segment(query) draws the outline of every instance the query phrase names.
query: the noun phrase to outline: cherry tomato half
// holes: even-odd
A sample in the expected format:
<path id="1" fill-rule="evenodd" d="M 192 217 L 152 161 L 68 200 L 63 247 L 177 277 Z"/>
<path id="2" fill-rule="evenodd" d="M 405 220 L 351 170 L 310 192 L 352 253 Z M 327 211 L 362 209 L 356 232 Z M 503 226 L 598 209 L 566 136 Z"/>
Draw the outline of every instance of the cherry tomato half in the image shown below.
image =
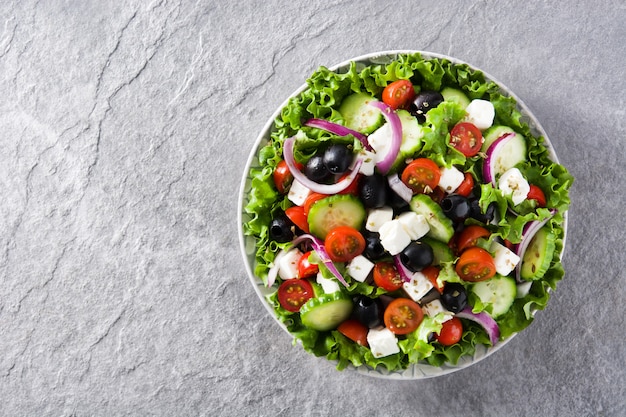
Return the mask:
<path id="1" fill-rule="evenodd" d="M 396 298 L 386 307 L 384 314 L 384 322 L 386 327 L 395 334 L 401 335 L 410 333 L 416 330 L 420 323 L 422 322 L 424 314 L 422 308 L 416 303 L 413 300 L 405 298 Z"/>
<path id="2" fill-rule="evenodd" d="M 412 189 L 414 193 L 430 193 L 438 186 L 441 174 L 439 168 L 435 162 L 427 158 L 418 158 L 409 163 L 405 169 L 403 170 L 401 178 L 405 185 Z"/>
<path id="3" fill-rule="evenodd" d="M 444 283 L 440 285 L 438 284 L 437 279 L 439 275 L 440 269 L 438 266 L 430 265 L 425 268 L 420 272 L 430 281 L 434 288 L 436 288 L 439 293 L 443 293 L 443 289 Z"/>
<path id="4" fill-rule="evenodd" d="M 463 181 L 455 191 L 455 193 L 461 195 L 465 197 L 468 197 L 471 193 L 474 187 L 474 181 L 473 177 L 470 173 L 466 172 L 464 175 L 464 179 Z"/>
<path id="5" fill-rule="evenodd" d="M 309 257 L 313 251 L 308 251 L 303 254 L 300 258 L 298 262 L 297 268 L 298 272 L 298 278 L 307 278 L 316 275 L 319 271 L 318 265 L 309 261 Z"/>
<path id="6" fill-rule="evenodd" d="M 302 279 L 290 279 L 283 282 L 278 289 L 278 300 L 281 306 L 288 311 L 293 312 L 298 312 L 305 303 L 314 296 L 313 286 L 306 280 Z"/>
<path id="7" fill-rule="evenodd" d="M 463 333 L 463 326 L 461 320 L 457 317 L 453 317 L 453 318 L 444 322 L 440 331 L 439 334 L 435 334 L 435 339 L 441 344 L 445 346 L 450 346 L 460 341 Z"/>
<path id="8" fill-rule="evenodd" d="M 324 198 L 328 197 L 328 195 L 317 193 L 315 192 L 311 192 L 307 197 L 303 205 L 304 213 L 307 216 L 312 205 L 316 203 L 318 201 Z"/>
<path id="9" fill-rule="evenodd" d="M 487 238 L 490 236 L 490 232 L 485 228 L 481 226 L 475 225 L 469 225 L 463 229 L 456 239 L 456 243 L 458 252 L 463 252 L 464 250 L 477 245 L 475 244 L 479 238 Z"/>
<path id="10" fill-rule="evenodd" d="M 536 201 L 538 207 L 546 207 L 546 199 L 545 195 L 541 189 L 537 186 L 533 184 L 531 184 L 529 193 L 527 195 L 527 199 L 532 199 Z"/>
<path id="11" fill-rule="evenodd" d="M 450 144 L 456 149 L 467 157 L 475 156 L 480 150 L 484 141 L 480 130 L 476 126 L 471 123 L 465 122 L 461 122 L 453 127 L 450 133 Z"/>
<path id="12" fill-rule="evenodd" d="M 339 226 L 330 230 L 325 239 L 325 247 L 331 260 L 335 262 L 347 262 L 359 255 L 364 251 L 366 244 L 365 239 L 359 231 L 349 226 Z"/>
<path id="13" fill-rule="evenodd" d="M 399 289 L 403 286 L 403 281 L 398 271 L 395 266 L 392 262 L 377 262 L 374 267 L 373 272 L 373 277 L 375 284 L 379 287 L 384 289 L 388 291 L 394 291 Z"/>
<path id="14" fill-rule="evenodd" d="M 382 101 L 393 109 L 400 109 L 408 107 L 409 103 L 415 98 L 415 91 L 411 82 L 408 80 L 401 79 L 388 84 L 383 91 L 382 96 Z"/>
<path id="15" fill-rule="evenodd" d="M 340 324 L 337 329 L 341 333 L 345 336 L 357 343 L 363 346 L 368 347 L 367 335 L 369 329 L 359 321 L 354 319 L 348 319 Z"/>
<path id="16" fill-rule="evenodd" d="M 470 247 L 463 252 L 456 264 L 455 269 L 460 278 L 465 281 L 474 282 L 483 281 L 492 278 L 496 273 L 494 260 L 490 253 L 483 249 L 478 247 Z"/>
<path id="17" fill-rule="evenodd" d="M 359 183 L 361 176 L 361 174 L 357 174 L 357 176 L 349 186 L 343 190 L 338 193 L 339 194 L 351 194 L 357 196 L 358 196 L 359 192 Z M 339 178 L 338 182 L 339 182 L 347 177 L 350 173 L 346 173 Z"/>
<path id="18" fill-rule="evenodd" d="M 289 188 L 293 181 L 293 176 L 290 171 L 285 161 L 281 160 L 276 167 L 273 173 L 273 179 L 276 187 L 279 193 L 283 194 L 287 193 Z M 302 164 L 297 164 L 298 169 L 302 169 Z"/>
<path id="19" fill-rule="evenodd" d="M 309 234 L 309 227 L 307 217 L 304 212 L 304 207 L 300 206 L 293 206 L 285 210 L 285 214 L 293 224 L 294 224 L 304 232 Z"/>

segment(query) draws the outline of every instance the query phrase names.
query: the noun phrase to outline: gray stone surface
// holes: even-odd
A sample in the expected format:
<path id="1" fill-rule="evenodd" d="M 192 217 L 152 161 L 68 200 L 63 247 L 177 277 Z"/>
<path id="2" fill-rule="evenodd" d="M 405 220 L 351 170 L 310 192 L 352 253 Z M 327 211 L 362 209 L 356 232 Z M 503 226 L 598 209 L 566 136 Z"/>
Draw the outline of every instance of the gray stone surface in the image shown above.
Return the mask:
<path id="1" fill-rule="evenodd" d="M 624 219 L 626 115 L 626 6 L 622 0 L 557 2 L 537 1 L 273 1 L 57 1 L 6 0 L 0 6 L 0 232 L 0 415 L 56 416 L 193 415 L 230 416 L 392 416 L 406 415 L 525 416 L 626 416 L 625 293 Z M 499 352 L 469 369 L 429 381 L 391 382 L 340 371 L 294 346 L 263 308 L 245 274 L 238 247 L 236 214 L 238 185 L 253 141 L 275 108 L 319 65 L 329 66 L 359 54 L 390 49 L 419 49 L 453 55 L 489 72 L 516 92 L 542 122 L 562 161 L 576 177 L 564 265 L 567 273 L 550 303 L 530 327 Z"/>

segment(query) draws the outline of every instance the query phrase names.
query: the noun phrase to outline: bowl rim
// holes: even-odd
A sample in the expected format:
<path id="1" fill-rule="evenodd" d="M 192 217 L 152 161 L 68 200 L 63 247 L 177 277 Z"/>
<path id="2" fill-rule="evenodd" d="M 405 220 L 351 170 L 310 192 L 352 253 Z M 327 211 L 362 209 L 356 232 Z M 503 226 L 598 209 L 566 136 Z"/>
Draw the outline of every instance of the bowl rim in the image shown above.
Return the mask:
<path id="1" fill-rule="evenodd" d="M 509 96 L 516 100 L 517 107 L 521 112 L 533 135 L 543 137 L 544 145 L 548 150 L 550 158 L 556 163 L 560 163 L 553 146 L 543 127 L 529 108 L 510 88 L 487 72 L 463 60 L 443 54 L 420 50 L 399 49 L 395 50 L 385 50 L 364 54 L 348 59 L 327 68 L 335 72 L 348 68 L 351 63 L 370 65 L 378 63 L 384 64 L 396 59 L 400 55 L 419 53 L 425 59 L 435 59 L 446 60 L 458 65 L 466 65 L 474 71 L 480 71 L 484 76 L 486 80 L 496 83 L 504 95 Z M 273 319 L 293 340 L 293 336 L 288 330 L 284 323 L 280 322 L 271 306 L 267 301 L 262 291 L 263 283 L 254 273 L 249 257 L 255 253 L 249 254 L 243 228 L 246 187 L 249 181 L 248 175 L 262 145 L 267 142 L 274 126 L 274 122 L 291 98 L 300 94 L 308 88 L 306 81 L 287 97 L 274 111 L 257 136 L 254 142 L 246 162 L 238 191 L 237 224 L 240 250 L 248 277 L 263 305 Z M 345 369 L 352 369 L 360 373 L 375 377 L 388 379 L 411 380 L 431 378 L 448 374 L 459 371 L 477 363 L 498 351 L 512 340 L 519 332 L 513 334 L 493 347 L 477 346 L 476 352 L 473 356 L 462 357 L 457 365 L 445 364 L 439 367 L 426 364 L 411 364 L 406 370 L 388 371 L 383 367 L 379 369 L 373 369 L 365 365 L 357 367 L 350 365 Z M 560 256 L 562 262 L 566 244 L 568 216 L 567 211 L 563 213 L 563 244 Z M 326 358 L 326 362 L 334 362 Z"/>

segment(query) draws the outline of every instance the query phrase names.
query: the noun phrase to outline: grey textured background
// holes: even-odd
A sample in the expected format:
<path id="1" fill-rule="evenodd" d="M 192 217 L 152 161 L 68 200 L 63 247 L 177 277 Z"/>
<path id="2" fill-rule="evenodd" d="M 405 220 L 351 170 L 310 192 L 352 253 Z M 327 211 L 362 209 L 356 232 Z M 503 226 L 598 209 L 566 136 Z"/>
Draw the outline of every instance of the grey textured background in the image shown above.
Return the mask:
<path id="1" fill-rule="evenodd" d="M 624 219 L 626 112 L 626 7 L 623 0 L 555 2 L 543 1 L 266 1 L 59 1 L 6 0 L 0 6 L 0 232 L 0 414 L 50 416 L 200 415 L 223 416 L 403 416 L 557 416 L 626 416 L 625 291 Z M 277 106 L 319 65 L 329 66 L 360 54 L 391 49 L 417 49 L 449 54 L 484 69 L 516 92 L 542 122 L 561 160 L 576 178 L 564 266 L 568 272 L 549 304 L 529 328 L 493 356 L 466 370 L 433 380 L 389 382 L 340 371 L 296 347 L 263 308 L 245 274 L 237 239 L 237 194 L 244 165 L 257 134 Z"/>

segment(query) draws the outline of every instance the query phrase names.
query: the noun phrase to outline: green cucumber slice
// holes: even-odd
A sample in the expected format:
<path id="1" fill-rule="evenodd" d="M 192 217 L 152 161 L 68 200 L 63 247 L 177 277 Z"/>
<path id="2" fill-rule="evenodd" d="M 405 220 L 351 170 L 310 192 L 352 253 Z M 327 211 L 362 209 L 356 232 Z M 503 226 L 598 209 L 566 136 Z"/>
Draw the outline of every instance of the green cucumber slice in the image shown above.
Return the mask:
<path id="1" fill-rule="evenodd" d="M 507 312 L 515 300 L 517 289 L 516 282 L 512 277 L 497 275 L 490 279 L 476 283 L 471 288 L 471 293 L 478 297 L 483 305 L 491 306 L 491 317 L 496 318 Z"/>
<path id="2" fill-rule="evenodd" d="M 449 262 L 454 260 L 454 255 L 452 251 L 449 246 L 445 243 L 441 241 L 426 237 L 421 239 L 420 240 L 424 243 L 426 243 L 430 245 L 433 251 L 433 260 L 432 264 L 438 266 L 445 262 Z"/>
<path id="3" fill-rule="evenodd" d="M 372 101 L 377 100 L 366 93 L 355 93 L 346 97 L 342 102 L 339 108 L 339 113 L 343 116 L 345 125 L 347 127 L 362 133 L 371 133 L 384 123 L 383 114 L 377 108 L 368 105 Z"/>
<path id="4" fill-rule="evenodd" d="M 430 227 L 430 229 L 427 236 L 442 242 L 448 243 L 454 234 L 453 221 L 446 216 L 440 206 L 425 194 L 417 194 L 411 199 L 410 206 L 411 210 L 418 214 L 424 215 Z"/>
<path id="5" fill-rule="evenodd" d="M 556 238 L 546 227 L 542 227 L 535 235 L 532 239 L 523 256 L 520 274 L 524 280 L 534 280 L 542 277 L 546 273 L 550 266 L 556 246 Z"/>
<path id="6" fill-rule="evenodd" d="M 337 292 L 329 294 L 325 294 L 319 297 L 308 300 L 300 309 L 300 315 L 303 325 L 314 330 L 323 331 L 331 330 L 335 328 L 349 317 L 352 311 L 353 305 L 351 298 L 341 292 Z"/>
<path id="7" fill-rule="evenodd" d="M 460 105 L 461 107 L 466 108 L 470 103 L 469 98 L 461 90 L 454 88 L 450 87 L 446 87 L 440 92 L 444 99 L 444 101 L 449 101 L 454 102 Z"/>
<path id="8" fill-rule="evenodd" d="M 314 203 L 309 210 L 308 219 L 309 228 L 311 233 L 319 238 L 324 239 L 329 231 L 338 226 L 349 226 L 354 228 L 360 230 L 364 223 L 366 216 L 366 211 L 362 203 L 356 196 L 349 194 L 342 195 L 340 194 L 324 198 Z"/>

